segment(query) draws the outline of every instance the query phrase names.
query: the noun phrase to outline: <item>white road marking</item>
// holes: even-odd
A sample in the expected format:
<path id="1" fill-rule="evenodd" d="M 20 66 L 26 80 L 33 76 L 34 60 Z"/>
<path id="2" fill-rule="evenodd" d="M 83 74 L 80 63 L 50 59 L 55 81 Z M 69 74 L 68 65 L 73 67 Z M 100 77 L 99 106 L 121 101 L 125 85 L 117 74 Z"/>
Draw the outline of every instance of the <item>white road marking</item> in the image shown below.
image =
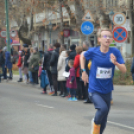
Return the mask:
<path id="1" fill-rule="evenodd" d="M 130 127 L 119 123 L 108 121 L 107 122 L 109 123 L 117 126 L 124 127 L 125 128 L 134 130 L 134 127 Z"/>
<path id="2" fill-rule="evenodd" d="M 36 105 L 42 107 L 52 109 L 55 107 L 46 106 L 48 105 L 38 104 L 36 102 Z"/>

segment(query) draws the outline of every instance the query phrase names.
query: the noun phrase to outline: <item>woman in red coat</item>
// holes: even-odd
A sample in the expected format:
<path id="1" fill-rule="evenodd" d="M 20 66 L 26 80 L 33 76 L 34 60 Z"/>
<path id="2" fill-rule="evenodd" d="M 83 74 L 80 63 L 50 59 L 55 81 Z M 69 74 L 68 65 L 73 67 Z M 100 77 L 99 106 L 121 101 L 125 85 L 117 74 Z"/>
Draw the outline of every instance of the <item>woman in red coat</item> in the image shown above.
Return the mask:
<path id="1" fill-rule="evenodd" d="M 22 63 L 22 51 L 19 51 L 19 55 L 18 64 L 17 65 L 19 69 L 19 73 L 20 77 L 18 81 L 18 82 L 22 82 L 22 67 L 21 69 Z"/>
<path id="2" fill-rule="evenodd" d="M 74 61 L 74 67 L 76 71 L 76 78 L 77 84 L 77 88 L 76 93 L 77 91 L 76 95 L 78 96 L 78 99 L 82 99 L 82 84 L 80 78 L 80 55 L 83 50 L 82 46 L 77 46 L 76 49 L 76 55 Z"/>

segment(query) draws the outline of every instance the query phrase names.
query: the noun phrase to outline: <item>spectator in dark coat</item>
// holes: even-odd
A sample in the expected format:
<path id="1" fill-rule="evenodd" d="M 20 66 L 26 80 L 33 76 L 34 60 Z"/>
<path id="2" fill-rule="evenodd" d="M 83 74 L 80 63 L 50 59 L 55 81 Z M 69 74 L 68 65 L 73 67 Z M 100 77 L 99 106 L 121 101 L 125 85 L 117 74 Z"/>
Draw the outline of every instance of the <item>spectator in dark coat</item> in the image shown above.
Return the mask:
<path id="1" fill-rule="evenodd" d="M 11 53 L 7 51 L 7 47 L 5 46 L 3 49 L 3 50 L 5 53 L 5 69 L 6 67 L 5 71 L 7 72 L 7 68 L 9 72 L 9 77 L 8 78 L 11 79 L 12 79 L 13 76 L 12 71 L 12 66 L 11 57 Z M 6 77 L 7 77 L 7 73 L 6 72 Z"/>
<path id="2" fill-rule="evenodd" d="M 74 44 L 70 46 L 70 51 L 71 51 L 69 56 L 69 60 L 72 59 L 73 61 L 76 55 L 76 49 L 75 51 L 76 45 Z"/>
<path id="3" fill-rule="evenodd" d="M 5 77 L 3 78 L 6 79 L 5 70 L 5 54 L 2 50 L 2 47 L 0 45 L 0 66 L 2 69 L 1 76 Z"/>
<path id="4" fill-rule="evenodd" d="M 50 44 L 48 49 L 44 54 L 43 68 L 45 71 L 46 69 L 46 71 L 48 78 L 50 86 L 50 94 L 49 92 L 50 95 L 54 94 L 53 88 L 52 75 L 50 69 L 50 61 L 52 54 L 53 50 L 53 46 L 51 45 Z M 44 94 L 46 91 L 43 91 Z M 45 88 L 45 90 L 46 90 L 46 89 Z"/>
<path id="5" fill-rule="evenodd" d="M 76 55 L 76 49 L 75 51 L 76 45 L 75 46 L 74 44 L 70 46 L 70 53 L 68 59 L 69 60 L 71 60 L 72 59 L 73 61 Z M 70 68 L 68 65 L 67 65 L 65 69 L 66 72 L 69 72 Z"/>
<path id="6" fill-rule="evenodd" d="M 55 91 L 55 93 L 51 96 L 57 96 L 57 90 L 58 86 L 57 77 L 57 65 L 58 61 L 59 53 L 60 44 L 59 43 L 55 43 L 53 47 L 54 48 L 54 52 L 53 50 L 52 55 L 50 61 L 51 71 L 53 83 Z"/>

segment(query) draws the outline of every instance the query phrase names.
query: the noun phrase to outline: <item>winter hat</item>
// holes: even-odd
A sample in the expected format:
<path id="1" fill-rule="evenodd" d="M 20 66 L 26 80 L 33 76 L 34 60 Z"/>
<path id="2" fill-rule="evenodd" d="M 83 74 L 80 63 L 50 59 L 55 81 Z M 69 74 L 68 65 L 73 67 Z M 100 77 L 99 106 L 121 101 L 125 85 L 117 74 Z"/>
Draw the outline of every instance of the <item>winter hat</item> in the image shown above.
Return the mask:
<path id="1" fill-rule="evenodd" d="M 76 47 L 76 45 L 74 44 L 70 46 L 70 50 L 74 51 Z"/>
<path id="2" fill-rule="evenodd" d="M 23 47 L 28 47 L 28 45 L 27 44 L 23 44 Z"/>

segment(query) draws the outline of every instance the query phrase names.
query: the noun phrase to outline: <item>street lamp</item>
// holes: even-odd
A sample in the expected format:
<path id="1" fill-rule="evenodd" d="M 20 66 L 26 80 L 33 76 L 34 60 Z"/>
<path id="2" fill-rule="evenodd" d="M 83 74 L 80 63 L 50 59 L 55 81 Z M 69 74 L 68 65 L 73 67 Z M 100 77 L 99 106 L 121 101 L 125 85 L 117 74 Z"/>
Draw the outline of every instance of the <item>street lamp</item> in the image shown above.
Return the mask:
<path id="1" fill-rule="evenodd" d="M 50 20 L 49 26 L 50 36 L 50 45 L 51 43 L 51 35 L 52 25 Z"/>
<path id="2" fill-rule="evenodd" d="M 112 10 L 109 14 L 110 21 L 112 25 L 112 31 L 113 29 L 113 18 L 114 12 Z"/>

